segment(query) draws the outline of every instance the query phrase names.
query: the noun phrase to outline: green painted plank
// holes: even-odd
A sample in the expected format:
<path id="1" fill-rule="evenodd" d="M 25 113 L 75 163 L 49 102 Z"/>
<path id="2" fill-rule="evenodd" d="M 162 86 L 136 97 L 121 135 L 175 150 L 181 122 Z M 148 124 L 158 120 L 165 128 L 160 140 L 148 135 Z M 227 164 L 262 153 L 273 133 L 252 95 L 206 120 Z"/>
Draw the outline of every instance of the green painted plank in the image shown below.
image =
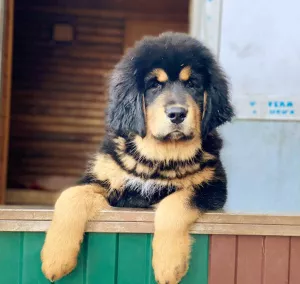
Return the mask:
<path id="1" fill-rule="evenodd" d="M 68 275 L 64 277 L 60 280 L 55 282 L 55 284 L 85 284 L 86 282 L 86 261 L 88 249 L 88 245 L 87 247 L 88 242 L 89 234 L 85 234 L 83 244 L 82 242 L 81 248 L 78 259 L 78 262 L 76 268 Z"/>
<path id="2" fill-rule="evenodd" d="M 77 267 L 71 274 L 56 282 L 58 284 L 156 284 L 152 267 L 152 234 L 109 234 L 89 233 L 85 238 L 80 254 Z M 32 284 L 30 283 L 45 284 L 50 283 L 42 274 L 41 269 L 40 252 L 44 241 L 45 233 L 0 233 L 0 266 L 2 271 L 0 274 L 0 283 L 19 284 Z M 195 241 L 193 247 L 190 268 L 186 276 L 181 283 L 184 284 L 208 284 L 208 267 L 209 239 L 207 235 L 193 235 Z"/>
<path id="3" fill-rule="evenodd" d="M 0 265 L 1 269 L 0 276 L 0 283 L 6 284 L 21 284 L 22 262 L 20 256 L 22 252 L 23 233 L 0 232 Z"/>
<path id="4" fill-rule="evenodd" d="M 106 234 L 90 233 L 88 239 L 87 269 L 86 272 L 86 284 L 115 284 L 116 279 L 117 263 L 118 259 L 117 258 L 119 235 L 111 233 Z"/>
<path id="5" fill-rule="evenodd" d="M 117 282 L 119 284 L 147 284 L 149 277 L 149 263 L 150 249 L 147 234 L 119 234 L 119 254 Z"/>
<path id="6" fill-rule="evenodd" d="M 187 274 L 181 282 L 183 284 L 208 284 L 208 273 L 209 251 L 209 236 L 207 235 L 193 235 L 195 242 L 194 241 L 192 252 L 190 266 L 189 270 Z"/>
<path id="7" fill-rule="evenodd" d="M 147 260 L 148 260 L 147 264 L 148 270 L 148 277 L 146 283 L 147 284 L 156 284 L 153 267 L 152 266 L 152 260 L 153 252 L 152 248 L 153 234 L 147 234 L 147 241 L 148 253 Z"/>
<path id="8" fill-rule="evenodd" d="M 30 284 L 34 283 L 41 284 L 45 284 L 50 283 L 43 274 L 41 270 L 41 261 L 40 254 L 44 241 L 45 237 L 45 233 L 24 233 L 23 250 L 22 260 L 23 262 L 22 284 Z"/>

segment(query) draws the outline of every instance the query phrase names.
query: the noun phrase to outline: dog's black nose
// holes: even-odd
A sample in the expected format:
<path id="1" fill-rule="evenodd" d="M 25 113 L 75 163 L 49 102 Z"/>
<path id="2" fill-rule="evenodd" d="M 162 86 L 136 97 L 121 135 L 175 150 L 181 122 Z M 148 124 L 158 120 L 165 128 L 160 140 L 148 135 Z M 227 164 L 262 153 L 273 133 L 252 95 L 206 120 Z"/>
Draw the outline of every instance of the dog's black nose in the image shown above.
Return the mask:
<path id="1" fill-rule="evenodd" d="M 166 109 L 166 113 L 169 118 L 170 118 L 171 122 L 175 124 L 179 124 L 183 122 L 187 115 L 187 110 L 185 108 L 181 107 L 174 107 L 174 106 Z"/>

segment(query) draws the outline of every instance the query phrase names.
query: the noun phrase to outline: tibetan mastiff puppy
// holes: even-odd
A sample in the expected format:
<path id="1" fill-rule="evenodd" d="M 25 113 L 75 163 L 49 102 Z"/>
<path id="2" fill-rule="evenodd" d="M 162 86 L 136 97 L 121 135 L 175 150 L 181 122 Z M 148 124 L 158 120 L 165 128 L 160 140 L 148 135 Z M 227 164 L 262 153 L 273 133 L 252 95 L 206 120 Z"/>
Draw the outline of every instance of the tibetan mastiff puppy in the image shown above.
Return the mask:
<path id="1" fill-rule="evenodd" d="M 156 281 L 161 284 L 178 284 L 188 270 L 191 246 L 190 227 L 204 212 L 220 209 L 224 206 L 227 194 L 226 185 L 226 175 L 220 159 L 222 141 L 217 132 L 217 127 L 232 119 L 233 109 L 229 99 L 228 84 L 225 76 L 212 54 L 203 44 L 187 35 L 179 33 L 164 33 L 157 37 L 146 37 L 135 45 L 116 66 L 110 79 L 109 92 L 110 99 L 107 114 L 106 135 L 100 149 L 88 166 L 85 174 L 79 184 L 64 191 L 56 202 L 53 220 L 47 233 L 42 253 L 42 269 L 47 278 L 54 281 L 71 272 L 76 264 L 87 221 L 93 218 L 97 212 L 110 206 L 147 208 L 156 205 L 152 264 L 154 269 Z"/>

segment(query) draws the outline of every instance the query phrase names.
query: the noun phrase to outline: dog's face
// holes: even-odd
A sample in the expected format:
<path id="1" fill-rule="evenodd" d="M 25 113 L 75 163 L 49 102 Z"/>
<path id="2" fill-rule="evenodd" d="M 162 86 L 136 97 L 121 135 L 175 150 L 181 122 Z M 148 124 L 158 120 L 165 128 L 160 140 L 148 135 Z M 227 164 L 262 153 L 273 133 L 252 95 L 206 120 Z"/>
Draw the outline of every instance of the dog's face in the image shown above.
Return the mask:
<path id="1" fill-rule="evenodd" d="M 196 77 L 196 74 L 192 74 L 191 66 L 184 66 L 177 72 L 168 72 L 161 68 L 155 68 L 146 75 L 145 80 L 145 89 L 144 96 L 146 123 L 147 134 L 152 136 L 156 139 L 163 141 L 182 140 L 189 140 L 200 135 L 201 108 L 204 99 L 201 78 Z"/>
<path id="2" fill-rule="evenodd" d="M 205 138 L 212 130 L 231 119 L 233 115 L 233 109 L 229 100 L 227 82 L 224 75 L 209 50 L 196 40 L 184 34 L 176 33 L 166 33 L 156 37 L 148 37 L 137 43 L 135 47 L 127 53 L 116 67 L 113 73 L 110 84 L 110 102 L 108 112 L 107 127 L 118 135 L 125 135 L 136 134 L 142 137 L 149 136 L 161 141 L 186 141 L 198 137 Z"/>

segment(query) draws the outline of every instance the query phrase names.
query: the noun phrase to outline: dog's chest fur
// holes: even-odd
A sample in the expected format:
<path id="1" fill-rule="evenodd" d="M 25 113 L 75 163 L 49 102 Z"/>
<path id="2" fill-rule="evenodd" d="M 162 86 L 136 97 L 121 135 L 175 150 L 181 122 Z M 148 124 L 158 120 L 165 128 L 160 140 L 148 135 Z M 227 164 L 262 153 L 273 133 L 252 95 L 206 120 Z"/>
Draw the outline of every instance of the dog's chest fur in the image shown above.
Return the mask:
<path id="1" fill-rule="evenodd" d="M 192 188 L 210 180 L 214 173 L 214 166 L 218 161 L 218 157 L 200 148 L 194 149 L 194 155 L 185 159 L 176 160 L 172 159 L 164 160 L 156 160 L 145 157 L 142 152 L 137 151 L 136 146 L 131 142 L 122 138 L 114 139 L 109 138 L 104 144 L 90 172 L 90 176 L 93 176 L 92 180 L 105 187 L 108 193 L 108 200 L 112 206 L 123 207 L 148 207 L 159 202 L 163 198 L 177 190 L 189 187 Z"/>
<path id="2" fill-rule="evenodd" d="M 153 180 L 147 180 L 145 181 L 134 177 L 130 177 L 125 183 L 122 192 L 120 196 L 112 194 L 109 199 L 112 206 L 121 207 L 135 207 L 146 208 L 151 206 L 157 203 L 161 200 L 168 195 L 172 193 L 176 190 L 176 187 L 172 185 L 160 185 L 157 181 Z"/>

